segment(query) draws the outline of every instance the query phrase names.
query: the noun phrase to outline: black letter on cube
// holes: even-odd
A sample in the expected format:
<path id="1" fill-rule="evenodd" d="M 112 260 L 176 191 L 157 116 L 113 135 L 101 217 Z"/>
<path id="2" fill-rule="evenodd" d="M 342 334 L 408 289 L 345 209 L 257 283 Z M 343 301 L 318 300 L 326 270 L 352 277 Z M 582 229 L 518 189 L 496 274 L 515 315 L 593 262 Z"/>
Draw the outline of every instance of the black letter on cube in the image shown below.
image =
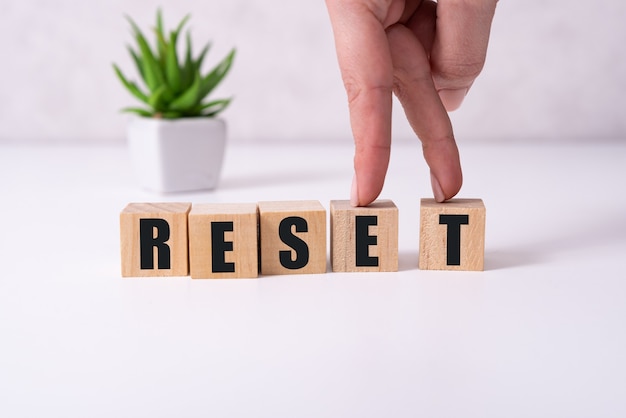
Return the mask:
<path id="1" fill-rule="evenodd" d="M 369 235 L 369 225 L 377 225 L 377 216 L 356 216 L 355 223 L 356 223 L 355 227 L 356 257 L 356 266 L 361 267 L 377 267 L 379 263 L 378 257 L 369 257 L 369 246 L 373 245 L 377 245 L 377 236 Z"/>
<path id="2" fill-rule="evenodd" d="M 229 241 L 225 241 L 224 234 L 226 231 L 232 232 L 234 228 L 233 222 L 211 222 L 211 229 L 212 255 L 212 273 L 235 273 L 235 264 L 232 262 L 225 262 L 225 252 L 229 251 L 233 251 L 233 242 Z"/>
<path id="3" fill-rule="evenodd" d="M 448 225 L 447 234 L 447 265 L 452 266 L 459 266 L 461 263 L 461 256 L 460 252 L 461 248 L 461 225 L 469 225 L 469 215 L 448 215 L 440 214 L 439 224 L 443 225 L 444 224 Z"/>
<path id="4" fill-rule="evenodd" d="M 145 270 L 154 269 L 154 247 L 157 247 L 158 257 L 158 269 L 171 269 L 171 255 L 170 248 L 166 243 L 170 237 L 170 227 L 167 221 L 163 219 L 140 219 L 140 269 Z M 156 237 L 153 231 L 156 230 Z"/>
<path id="5" fill-rule="evenodd" d="M 295 250 L 295 259 L 292 259 L 291 255 L 292 251 L 280 251 L 279 253 L 281 266 L 293 270 L 305 267 L 309 261 L 309 249 L 306 243 L 301 239 L 292 233 L 292 226 L 295 227 L 295 232 L 308 232 L 308 225 L 305 219 L 300 217 L 287 217 L 280 222 L 279 229 L 279 234 L 281 241 L 290 247 Z"/>

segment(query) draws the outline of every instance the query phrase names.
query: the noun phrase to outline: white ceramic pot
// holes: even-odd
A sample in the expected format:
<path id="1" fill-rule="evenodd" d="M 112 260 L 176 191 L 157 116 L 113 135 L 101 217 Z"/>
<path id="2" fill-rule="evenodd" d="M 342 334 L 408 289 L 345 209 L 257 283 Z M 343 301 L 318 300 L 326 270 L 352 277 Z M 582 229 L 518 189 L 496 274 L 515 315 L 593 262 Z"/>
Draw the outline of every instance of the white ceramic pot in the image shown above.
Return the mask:
<path id="1" fill-rule="evenodd" d="M 186 118 L 173 120 L 135 117 L 129 123 L 127 132 L 130 154 L 140 186 L 149 190 L 165 193 L 212 189 L 217 186 L 221 172 L 226 140 L 226 124 L 222 119 L 210 118 Z"/>

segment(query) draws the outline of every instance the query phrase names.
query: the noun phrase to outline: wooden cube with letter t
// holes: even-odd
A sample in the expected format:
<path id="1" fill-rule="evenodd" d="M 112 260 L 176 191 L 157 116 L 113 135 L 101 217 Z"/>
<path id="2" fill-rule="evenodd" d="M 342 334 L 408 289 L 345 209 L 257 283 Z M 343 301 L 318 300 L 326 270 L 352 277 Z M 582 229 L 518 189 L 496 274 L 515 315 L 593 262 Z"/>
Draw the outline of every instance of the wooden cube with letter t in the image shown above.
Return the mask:
<path id="1" fill-rule="evenodd" d="M 290 274 L 317 274 L 326 272 L 326 211 L 319 201 L 280 201 L 276 202 L 259 202 L 261 261 L 261 273 L 265 275 Z"/>
<path id="2" fill-rule="evenodd" d="M 120 215 L 122 277 L 184 276 L 188 275 L 188 232 L 187 217 L 191 207 L 191 203 L 129 203 Z"/>
<path id="3" fill-rule="evenodd" d="M 193 206 L 189 215 L 189 249 L 191 277 L 195 279 L 214 278 L 258 278 L 258 220 L 257 205 L 252 203 L 231 204 L 221 203 L 214 204 L 198 204 Z"/>
<path id="4" fill-rule="evenodd" d="M 442 203 L 438 203 L 432 199 L 422 199 L 420 214 L 420 243 L 419 268 L 430 270 L 453 270 L 482 271 L 484 267 L 485 216 L 486 212 L 482 199 L 455 199 Z"/>
<path id="5" fill-rule="evenodd" d="M 331 223 L 331 263 L 333 272 L 392 272 L 398 270 L 398 209 L 391 200 L 379 200 L 366 207 L 352 207 L 349 201 L 339 200 L 330 201 Z"/>

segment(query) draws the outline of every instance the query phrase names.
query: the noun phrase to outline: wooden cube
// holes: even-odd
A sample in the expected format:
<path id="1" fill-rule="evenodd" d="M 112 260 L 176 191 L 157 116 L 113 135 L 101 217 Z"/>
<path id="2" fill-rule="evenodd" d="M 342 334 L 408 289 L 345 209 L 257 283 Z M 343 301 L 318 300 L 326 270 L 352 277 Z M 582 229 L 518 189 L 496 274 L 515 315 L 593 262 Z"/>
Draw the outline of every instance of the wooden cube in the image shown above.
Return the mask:
<path id="1" fill-rule="evenodd" d="M 121 255 L 122 277 L 184 276 L 188 275 L 188 232 L 187 217 L 191 207 L 191 203 L 129 203 L 120 215 Z"/>
<path id="2" fill-rule="evenodd" d="M 391 200 L 379 200 L 366 207 L 352 207 L 348 200 L 334 200 L 330 202 L 331 224 L 331 263 L 333 272 L 389 272 L 398 270 L 398 209 Z"/>
<path id="3" fill-rule="evenodd" d="M 326 248 L 326 211 L 319 201 L 280 201 L 276 202 L 258 202 L 259 212 L 261 259 L 261 275 L 306 274 L 314 274 L 325 273 L 327 269 Z"/>
<path id="4" fill-rule="evenodd" d="M 484 267 L 484 247 L 486 210 L 482 199 L 455 199 L 442 203 L 438 203 L 433 199 L 422 199 L 420 214 L 420 241 L 419 268 L 429 270 L 451 270 L 482 271 Z"/>
<path id="5" fill-rule="evenodd" d="M 258 278 L 258 222 L 257 205 L 253 203 L 229 204 L 223 202 L 213 204 L 194 204 L 189 214 L 189 248 L 191 277 L 196 279 L 215 278 Z"/>

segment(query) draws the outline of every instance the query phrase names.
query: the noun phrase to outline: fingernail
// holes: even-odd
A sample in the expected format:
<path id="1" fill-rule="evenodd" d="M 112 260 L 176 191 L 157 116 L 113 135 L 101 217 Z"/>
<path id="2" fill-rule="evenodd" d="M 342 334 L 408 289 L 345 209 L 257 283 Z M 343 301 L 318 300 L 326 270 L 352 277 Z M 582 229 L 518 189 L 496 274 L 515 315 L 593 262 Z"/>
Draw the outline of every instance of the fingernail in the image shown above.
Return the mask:
<path id="1" fill-rule="evenodd" d="M 353 207 L 358 207 L 359 205 L 358 188 L 356 174 L 353 177 L 351 189 L 350 202 Z"/>
<path id="2" fill-rule="evenodd" d="M 431 184 L 435 200 L 439 203 L 441 203 L 445 201 L 445 196 L 439 182 L 433 174 L 431 172 Z"/>
<path id="3" fill-rule="evenodd" d="M 461 105 L 468 92 L 469 89 L 443 89 L 438 92 L 441 100 L 445 107 L 447 111 L 452 111 L 458 109 Z"/>

